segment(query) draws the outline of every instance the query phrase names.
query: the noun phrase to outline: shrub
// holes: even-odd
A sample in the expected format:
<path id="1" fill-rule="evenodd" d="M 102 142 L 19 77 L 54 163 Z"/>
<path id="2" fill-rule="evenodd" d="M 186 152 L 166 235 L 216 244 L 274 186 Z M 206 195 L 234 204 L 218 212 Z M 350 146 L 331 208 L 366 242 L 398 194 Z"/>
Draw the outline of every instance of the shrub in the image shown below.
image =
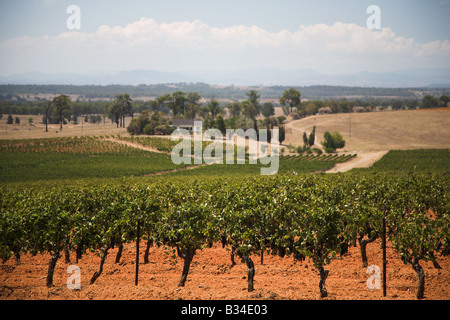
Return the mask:
<path id="1" fill-rule="evenodd" d="M 147 123 L 143 129 L 143 133 L 147 135 L 154 135 L 155 133 L 155 125 L 151 123 Z"/>
<path id="2" fill-rule="evenodd" d="M 166 120 L 159 112 L 155 112 L 152 114 L 148 111 L 143 111 L 143 113 L 137 118 L 132 119 L 127 129 L 128 132 L 132 135 L 147 134 L 145 135 L 163 134 L 167 134 L 166 132 L 172 133 L 172 128 L 168 125 Z M 158 131 L 163 133 L 158 133 L 154 130 L 158 127 L 160 127 Z"/>
<path id="3" fill-rule="evenodd" d="M 322 144 L 325 149 L 325 150 L 330 149 L 334 150 L 332 152 L 339 148 L 343 148 L 345 145 L 345 141 L 342 136 L 339 132 L 335 131 L 331 133 L 327 131 L 324 134 L 324 140 Z"/>
<path id="4" fill-rule="evenodd" d="M 171 134 L 174 130 L 172 127 L 166 124 L 167 125 L 159 125 L 154 128 L 154 134 L 157 135 L 167 135 Z"/>

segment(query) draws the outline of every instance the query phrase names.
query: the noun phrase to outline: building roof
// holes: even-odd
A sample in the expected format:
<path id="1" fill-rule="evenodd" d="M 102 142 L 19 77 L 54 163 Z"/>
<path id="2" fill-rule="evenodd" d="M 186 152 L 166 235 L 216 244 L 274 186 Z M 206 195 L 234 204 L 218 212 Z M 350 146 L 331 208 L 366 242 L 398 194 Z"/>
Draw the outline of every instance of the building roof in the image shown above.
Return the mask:
<path id="1" fill-rule="evenodd" d="M 194 126 L 194 121 L 196 120 L 190 119 L 173 119 L 172 122 L 172 126 Z"/>

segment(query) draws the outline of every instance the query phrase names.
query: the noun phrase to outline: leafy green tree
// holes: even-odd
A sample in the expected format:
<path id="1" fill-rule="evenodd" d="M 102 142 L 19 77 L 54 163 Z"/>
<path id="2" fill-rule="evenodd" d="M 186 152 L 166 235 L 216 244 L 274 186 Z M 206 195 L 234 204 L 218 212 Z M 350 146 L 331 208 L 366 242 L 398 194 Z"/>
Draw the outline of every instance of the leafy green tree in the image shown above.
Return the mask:
<path id="1" fill-rule="evenodd" d="M 255 121 L 257 114 L 258 114 L 256 109 L 254 105 L 249 100 L 245 100 L 241 102 L 242 109 L 243 111 L 243 115 L 249 119 Z"/>
<path id="2" fill-rule="evenodd" d="M 323 147 L 327 150 L 332 150 L 332 152 L 336 151 L 336 149 L 343 148 L 345 145 L 345 141 L 342 136 L 339 132 L 335 131 L 331 133 L 327 131 L 324 134 L 324 140 L 322 143 Z"/>
<path id="3" fill-rule="evenodd" d="M 448 103 L 449 103 L 450 99 L 448 95 L 443 95 L 439 97 L 439 104 L 445 107 L 447 107 Z"/>
<path id="4" fill-rule="evenodd" d="M 178 115 L 179 114 L 184 114 L 186 110 L 186 105 L 188 101 L 184 92 L 180 91 L 177 91 L 172 94 L 172 96 L 171 100 L 168 104 L 169 108 L 171 109 L 174 116 Z"/>
<path id="5" fill-rule="evenodd" d="M 291 114 L 294 107 L 298 109 L 300 106 L 301 102 L 300 98 L 301 96 L 300 91 L 294 88 L 290 88 L 290 89 L 284 91 L 283 95 L 279 99 L 280 104 L 282 104 L 282 105 L 290 108 L 290 112 Z"/>
<path id="6" fill-rule="evenodd" d="M 263 104 L 261 108 L 261 112 L 263 115 L 263 116 L 267 118 L 272 116 L 275 115 L 275 111 L 273 103 L 269 102 L 267 102 Z"/>
<path id="7" fill-rule="evenodd" d="M 329 100 L 327 104 L 330 109 L 331 109 L 333 113 L 337 113 L 341 111 L 341 108 L 339 104 L 336 100 L 332 99 L 330 100 Z"/>
<path id="8" fill-rule="evenodd" d="M 231 118 L 235 118 L 239 116 L 241 112 L 241 105 L 237 102 L 227 103 L 226 107 L 229 113 Z"/>
<path id="9" fill-rule="evenodd" d="M 398 99 L 393 99 L 391 103 L 391 106 L 393 110 L 399 110 L 403 107 L 403 103 L 402 100 Z"/>
<path id="10" fill-rule="evenodd" d="M 14 120 L 13 116 L 10 114 L 9 113 L 7 120 L 7 124 L 13 124 Z"/>
<path id="11" fill-rule="evenodd" d="M 251 90 L 245 95 L 247 95 L 249 103 L 253 105 L 256 110 L 256 115 L 259 115 L 261 112 L 261 106 L 259 102 L 260 94 L 255 90 Z"/>
<path id="12" fill-rule="evenodd" d="M 200 105 L 200 101 L 202 97 L 201 96 L 198 92 L 188 92 L 186 98 L 188 103 L 191 104 Z"/>
<path id="13" fill-rule="evenodd" d="M 172 132 L 173 128 L 169 126 L 166 119 L 162 113 L 158 111 L 152 112 L 148 110 L 144 110 L 140 116 L 132 119 L 128 127 L 127 126 L 127 131 L 132 135 L 146 134 L 148 135 L 169 134 Z"/>
<path id="14" fill-rule="evenodd" d="M 282 124 L 280 127 L 279 125 L 279 143 L 282 144 L 282 143 L 285 139 L 285 128 Z"/>
<path id="15" fill-rule="evenodd" d="M 117 127 L 121 127 L 125 128 L 125 117 L 132 114 L 132 101 L 133 101 L 128 93 L 123 93 L 125 94 L 117 94 L 114 102 L 110 109 L 110 115 L 115 123 L 117 124 Z"/>
<path id="16" fill-rule="evenodd" d="M 342 112 L 346 113 L 350 112 L 349 101 L 348 102 L 345 98 L 339 101 L 339 108 Z"/>
<path id="17" fill-rule="evenodd" d="M 306 104 L 304 108 L 307 115 L 311 115 L 316 114 L 319 108 L 318 107 L 316 103 L 310 102 Z"/>
<path id="18" fill-rule="evenodd" d="M 63 94 L 56 97 L 52 100 L 52 102 L 55 107 L 55 111 L 58 117 L 58 121 L 60 124 L 60 130 L 62 130 L 64 119 L 68 116 L 65 111 L 69 111 L 71 108 L 71 97 Z"/>
<path id="19" fill-rule="evenodd" d="M 211 100 L 207 105 L 208 111 L 210 114 L 212 118 L 212 120 L 215 120 L 217 115 L 221 112 L 221 109 L 218 101 L 214 100 Z"/>
<path id="20" fill-rule="evenodd" d="M 170 109 L 168 104 L 172 102 L 172 96 L 169 94 L 166 94 L 159 96 L 156 101 L 157 109 L 161 111 L 166 109 L 168 114 Z"/>
<path id="21" fill-rule="evenodd" d="M 185 118 L 190 119 L 195 119 L 198 114 L 200 111 L 200 102 L 201 98 L 202 98 L 200 94 L 196 92 L 189 92 L 187 93 L 186 102 L 186 110 L 184 113 Z"/>
<path id="22" fill-rule="evenodd" d="M 314 126 L 312 131 L 309 136 L 308 141 L 309 146 L 313 146 L 315 143 L 315 129 L 316 127 Z"/>
<path id="23" fill-rule="evenodd" d="M 438 106 L 438 101 L 434 96 L 430 95 L 427 95 L 423 97 L 422 102 L 422 108 L 434 108 Z"/>
<path id="24" fill-rule="evenodd" d="M 215 128 L 219 129 L 225 136 L 226 133 L 226 126 L 223 118 L 222 115 L 218 115 L 215 121 Z"/>
<path id="25" fill-rule="evenodd" d="M 309 145 L 309 142 L 306 132 L 303 132 L 303 142 L 306 149 Z"/>

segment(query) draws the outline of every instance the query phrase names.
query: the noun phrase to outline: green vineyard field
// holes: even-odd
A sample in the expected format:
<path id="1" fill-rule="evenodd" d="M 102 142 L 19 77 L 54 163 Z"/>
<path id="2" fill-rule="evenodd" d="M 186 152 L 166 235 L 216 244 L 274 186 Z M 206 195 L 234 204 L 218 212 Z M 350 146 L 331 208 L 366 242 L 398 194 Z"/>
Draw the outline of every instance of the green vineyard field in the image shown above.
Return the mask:
<path id="1" fill-rule="evenodd" d="M 279 175 L 274 177 L 189 179 L 180 181 L 170 179 L 156 183 L 117 183 L 94 187 L 82 185 L 64 186 L 47 190 L 32 187 L 19 190 L 5 190 L 1 192 L 0 255 L 5 261 L 14 255 L 18 260 L 23 253 L 47 253 L 51 256 L 46 284 L 51 286 L 54 265 L 63 252 L 75 251 L 79 257 L 85 250 L 96 251 L 102 257 L 100 269 L 92 276 L 91 284 L 100 276 L 104 259 L 111 248 L 142 239 L 171 248 L 185 263 L 179 285 L 184 286 L 188 275 L 189 267 L 197 251 L 219 241 L 232 247 L 232 253 L 242 259 L 248 266 L 248 290 L 253 291 L 254 270 L 252 256 L 264 254 L 291 255 L 300 260 L 310 258 L 320 274 L 319 289 L 322 297 L 327 296 L 325 282 L 328 272 L 325 268 L 332 257 L 341 254 L 349 246 L 362 239 L 380 235 L 383 216 L 386 212 L 388 236 L 402 261 L 411 265 L 420 274 L 420 260 L 436 262 L 436 256 L 449 254 L 449 202 L 446 182 L 437 176 L 422 176 L 390 177 L 386 176 L 312 175 L 293 176 Z"/>

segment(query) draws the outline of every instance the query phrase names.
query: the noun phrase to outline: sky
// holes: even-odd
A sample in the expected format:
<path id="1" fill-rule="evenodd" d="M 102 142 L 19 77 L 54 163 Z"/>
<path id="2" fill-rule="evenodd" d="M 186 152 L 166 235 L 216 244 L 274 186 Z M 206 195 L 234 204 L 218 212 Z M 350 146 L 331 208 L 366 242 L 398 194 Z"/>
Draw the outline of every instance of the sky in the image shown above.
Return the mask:
<path id="1" fill-rule="evenodd" d="M 38 71 L 48 73 L 77 73 L 96 74 L 141 69 L 175 72 L 206 73 L 247 69 L 270 68 L 283 70 L 296 69 L 310 69 L 326 74 L 356 73 L 365 71 L 384 72 L 410 68 L 450 68 L 450 0 L 340 0 L 317 0 L 313 1 L 293 0 L 225 0 L 130 0 L 126 1 L 110 0 L 71 1 L 59 0 L 0 0 L 0 76 Z M 380 8 L 380 30 L 369 30 L 367 20 L 373 15 L 366 10 L 372 4 Z M 73 17 L 66 10 L 71 4 L 80 7 L 80 29 L 69 29 L 66 22 Z"/>

